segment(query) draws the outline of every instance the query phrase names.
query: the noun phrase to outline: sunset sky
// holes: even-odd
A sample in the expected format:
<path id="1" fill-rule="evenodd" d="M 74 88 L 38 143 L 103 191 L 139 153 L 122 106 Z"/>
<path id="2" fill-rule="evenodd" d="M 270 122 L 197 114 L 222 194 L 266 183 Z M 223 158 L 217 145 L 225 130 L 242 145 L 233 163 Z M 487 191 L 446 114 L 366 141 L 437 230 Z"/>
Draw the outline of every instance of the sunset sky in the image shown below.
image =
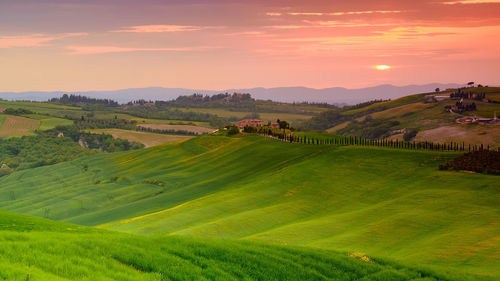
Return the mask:
<path id="1" fill-rule="evenodd" d="M 60 1 L 56 0 L 0 0 L 0 91 L 57 90 L 75 91 L 82 90 L 108 90 L 135 87 L 159 86 L 217 90 L 231 88 L 292 86 L 305 86 L 317 88 L 339 86 L 354 88 L 388 83 L 396 85 L 477 81 L 486 84 L 500 84 L 500 0 L 475 0 L 454 1 L 430 0 L 394 1 L 353 0 L 349 1 L 219 0 L 115 0 Z"/>

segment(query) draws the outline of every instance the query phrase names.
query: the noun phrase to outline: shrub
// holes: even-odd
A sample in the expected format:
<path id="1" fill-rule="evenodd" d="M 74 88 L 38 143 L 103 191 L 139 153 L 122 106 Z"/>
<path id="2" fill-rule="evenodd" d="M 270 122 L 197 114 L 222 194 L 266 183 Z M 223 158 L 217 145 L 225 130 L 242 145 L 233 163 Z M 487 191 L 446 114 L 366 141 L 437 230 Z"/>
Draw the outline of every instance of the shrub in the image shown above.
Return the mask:
<path id="1" fill-rule="evenodd" d="M 229 136 L 235 135 L 240 133 L 240 131 L 238 127 L 236 126 L 232 126 L 228 129 L 227 134 Z"/>
<path id="2" fill-rule="evenodd" d="M 405 133 L 404 133 L 403 137 L 404 141 L 408 142 L 410 141 L 417 135 L 418 131 L 419 130 L 413 129 L 407 129 L 409 130 Z"/>

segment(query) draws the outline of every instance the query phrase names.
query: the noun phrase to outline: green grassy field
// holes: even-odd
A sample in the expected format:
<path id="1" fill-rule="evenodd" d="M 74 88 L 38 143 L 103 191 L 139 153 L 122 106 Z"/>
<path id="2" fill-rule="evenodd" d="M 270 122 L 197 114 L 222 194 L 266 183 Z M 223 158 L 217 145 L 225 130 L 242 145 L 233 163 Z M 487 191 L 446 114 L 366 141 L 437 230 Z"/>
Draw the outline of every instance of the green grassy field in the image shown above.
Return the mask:
<path id="1" fill-rule="evenodd" d="M 0 208 L 17 212 L 103 228 L 145 234 L 174 234 L 187 236 L 227 238 L 350 252 L 361 252 L 369 256 L 391 260 L 444 274 L 449 272 L 499 278 L 500 220 L 498 189 L 498 176 L 438 171 L 437 165 L 456 155 L 447 153 L 395 150 L 346 146 L 322 146 L 291 144 L 256 136 L 234 138 L 203 136 L 178 144 L 169 144 L 139 151 L 96 155 L 52 166 L 20 171 L 0 179 Z"/>
<path id="2" fill-rule="evenodd" d="M 143 236 L 100 230 L 0 211 L 0 253 L 2 257 L 0 264 L 0 277 L 4 280 L 151 280 L 367 280 L 447 280 L 453 276 L 406 267 L 385 261 L 373 259 L 360 253 L 342 253 L 330 251 L 295 247 L 284 247 L 267 244 L 223 239 L 206 239 L 170 236 Z M 473 276 L 460 276 L 460 280 L 472 280 Z"/>

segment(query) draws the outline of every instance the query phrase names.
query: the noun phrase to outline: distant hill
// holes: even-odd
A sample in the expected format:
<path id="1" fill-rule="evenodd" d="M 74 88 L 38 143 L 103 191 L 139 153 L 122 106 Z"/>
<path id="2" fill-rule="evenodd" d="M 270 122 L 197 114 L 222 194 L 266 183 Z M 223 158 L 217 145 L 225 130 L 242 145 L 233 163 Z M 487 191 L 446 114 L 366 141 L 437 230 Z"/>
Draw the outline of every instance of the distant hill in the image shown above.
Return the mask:
<path id="1" fill-rule="evenodd" d="M 355 89 L 349 89 L 341 87 L 336 87 L 321 89 L 302 87 L 255 88 L 245 89 L 230 89 L 217 91 L 211 90 L 201 90 L 178 88 L 164 88 L 160 87 L 136 88 L 108 91 L 87 91 L 63 92 L 59 91 L 49 92 L 34 91 L 30 92 L 0 92 L 0 98 L 10 100 L 24 100 L 43 101 L 66 94 L 76 93 L 94 98 L 104 98 L 116 100 L 121 103 L 125 103 L 135 99 L 156 100 L 167 100 L 174 99 L 182 95 L 189 95 L 195 93 L 210 95 L 228 92 L 237 92 L 250 93 L 254 98 L 284 102 L 300 102 L 304 101 L 313 102 L 325 102 L 333 104 L 353 104 L 376 99 L 392 99 L 402 97 L 414 93 L 427 92 L 434 91 L 435 87 L 443 89 L 464 86 L 459 84 L 450 84 L 430 83 L 432 84 L 403 86 L 383 85 L 371 87 Z"/>

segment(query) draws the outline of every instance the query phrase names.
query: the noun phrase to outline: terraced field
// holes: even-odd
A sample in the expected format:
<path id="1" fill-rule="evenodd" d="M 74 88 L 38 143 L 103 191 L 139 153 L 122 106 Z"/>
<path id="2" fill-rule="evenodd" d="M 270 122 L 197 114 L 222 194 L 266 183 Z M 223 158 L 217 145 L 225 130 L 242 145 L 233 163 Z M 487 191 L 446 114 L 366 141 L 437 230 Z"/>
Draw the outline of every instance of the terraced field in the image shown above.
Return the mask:
<path id="1" fill-rule="evenodd" d="M 135 142 L 141 143 L 145 145 L 145 147 L 150 147 L 159 145 L 167 143 L 176 142 L 186 140 L 192 138 L 192 136 L 174 135 L 159 134 L 153 133 L 136 131 L 117 129 L 93 129 L 88 131 L 93 133 L 102 134 L 102 133 L 111 135 L 115 138 L 124 139 Z"/>
<path id="2" fill-rule="evenodd" d="M 422 271 L 443 274 L 453 280 L 466 278 L 467 274 L 474 274 L 471 280 L 499 278 L 500 218 L 497 176 L 440 171 L 436 167 L 456 154 L 342 146 L 289 144 L 258 136 L 231 138 L 219 136 L 202 136 L 177 144 L 169 144 L 138 151 L 96 155 L 65 163 L 22 171 L 0 178 L 0 209 L 108 229 L 153 235 L 166 234 L 200 237 L 232 238 L 241 240 L 270 242 L 274 244 L 302 246 L 310 248 L 362 253 L 376 259 L 390 260 L 417 267 Z"/>

